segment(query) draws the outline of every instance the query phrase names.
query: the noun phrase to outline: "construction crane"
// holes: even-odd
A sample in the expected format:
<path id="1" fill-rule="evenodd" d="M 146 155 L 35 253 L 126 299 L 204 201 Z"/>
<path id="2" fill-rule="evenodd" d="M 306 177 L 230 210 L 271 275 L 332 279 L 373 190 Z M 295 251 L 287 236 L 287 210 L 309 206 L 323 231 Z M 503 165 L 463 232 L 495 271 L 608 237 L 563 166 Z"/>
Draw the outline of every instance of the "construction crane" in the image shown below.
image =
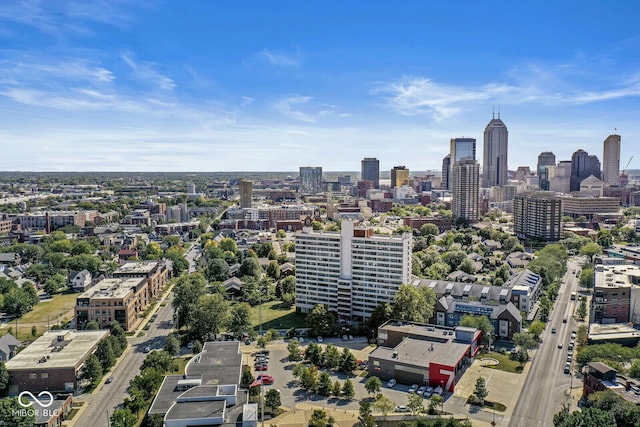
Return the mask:
<path id="1" fill-rule="evenodd" d="M 620 177 L 620 186 L 622 187 L 626 186 L 627 183 L 628 185 L 628 177 L 626 173 L 626 171 L 633 158 L 633 154 L 623 169 L 621 174 Z"/>

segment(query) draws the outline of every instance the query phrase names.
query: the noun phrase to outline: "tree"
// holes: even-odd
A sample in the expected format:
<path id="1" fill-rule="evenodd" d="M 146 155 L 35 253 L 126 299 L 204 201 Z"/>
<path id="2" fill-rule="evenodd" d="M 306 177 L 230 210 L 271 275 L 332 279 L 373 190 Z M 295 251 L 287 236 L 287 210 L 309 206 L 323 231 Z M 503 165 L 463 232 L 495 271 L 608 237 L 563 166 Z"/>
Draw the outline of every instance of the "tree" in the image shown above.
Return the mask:
<path id="1" fill-rule="evenodd" d="M 91 320 L 85 324 L 85 330 L 98 330 L 100 329 L 99 325 L 96 320 Z"/>
<path id="2" fill-rule="evenodd" d="M 244 366 L 242 372 L 240 385 L 242 388 L 249 389 L 250 385 L 255 379 L 255 378 L 251 372 L 251 370 L 248 366 Z"/>
<path id="3" fill-rule="evenodd" d="M 318 371 L 317 367 L 312 365 L 310 368 L 305 368 L 302 372 L 300 376 L 300 383 L 302 388 L 308 391 L 316 391 L 318 386 Z"/>
<path id="4" fill-rule="evenodd" d="M 163 415 L 159 414 L 155 413 L 157 414 L 152 414 L 147 416 L 146 421 L 146 427 L 163 427 L 164 425 L 164 419 Z"/>
<path id="5" fill-rule="evenodd" d="M 375 405 L 374 403 L 374 408 L 378 411 L 382 413 L 385 417 L 391 412 L 392 412 L 395 406 L 395 402 L 383 395 L 377 399 Z"/>
<path id="6" fill-rule="evenodd" d="M 282 298 L 283 295 L 290 293 L 295 295 L 295 276 L 287 276 L 280 280 L 277 285 L 275 293 L 277 298 Z"/>
<path id="7" fill-rule="evenodd" d="M 257 259 L 253 257 L 247 256 L 242 263 L 238 271 L 238 277 L 250 276 L 254 277 L 259 280 L 262 274 L 262 269 Z"/>
<path id="8" fill-rule="evenodd" d="M 228 302 L 224 300 L 223 296 L 218 294 L 200 296 L 198 300 L 195 308 L 193 317 L 190 322 L 190 331 L 192 335 L 202 341 L 205 341 L 219 333 L 225 324 L 228 316 Z"/>
<path id="9" fill-rule="evenodd" d="M 31 332 L 32 337 L 35 337 L 37 334 L 37 329 L 36 325 L 32 325 Z"/>
<path id="10" fill-rule="evenodd" d="M 331 393 L 333 396 L 340 397 L 342 390 L 341 384 L 340 384 L 339 380 L 336 380 L 333 384 L 332 386 Z"/>
<path id="11" fill-rule="evenodd" d="M 433 314 L 433 309 L 436 299 L 434 291 L 426 286 L 419 288 L 412 285 L 402 284 L 394 297 L 393 308 L 393 317 L 400 320 L 417 322 L 426 324 Z"/>
<path id="12" fill-rule="evenodd" d="M 230 312 L 227 328 L 234 336 L 239 337 L 249 329 L 251 325 L 250 314 L 251 316 L 251 310 L 250 305 L 245 302 L 241 302 L 231 307 Z"/>
<path id="13" fill-rule="evenodd" d="M 319 345 L 312 341 L 307 347 L 305 351 L 305 357 L 309 360 L 311 364 L 316 365 L 320 365 L 322 361 L 322 351 Z"/>
<path id="14" fill-rule="evenodd" d="M 391 305 L 387 302 L 383 302 L 378 304 L 373 311 L 369 320 L 369 328 L 375 330 L 384 323 L 392 318 L 393 310 Z M 433 225 L 431 224 L 424 224 L 427 225 Z"/>
<path id="15" fill-rule="evenodd" d="M 428 412 L 431 415 L 436 414 L 437 411 L 437 407 L 442 404 L 443 399 L 442 396 L 436 394 L 432 396 L 429 403 Z"/>
<path id="16" fill-rule="evenodd" d="M 365 385 L 365 389 L 369 394 L 374 395 L 381 391 L 381 385 L 382 387 L 381 381 L 378 377 L 372 376 L 366 381 Z"/>
<path id="17" fill-rule="evenodd" d="M 311 335 L 328 335 L 333 332 L 336 319 L 334 315 L 329 311 L 327 306 L 323 304 L 316 304 L 313 308 L 307 315 L 306 320 L 307 325 L 310 329 Z"/>
<path id="18" fill-rule="evenodd" d="M 582 287 L 591 288 L 594 286 L 594 269 L 590 267 L 583 269 L 580 274 L 579 282 Z"/>
<path id="19" fill-rule="evenodd" d="M 175 337 L 174 335 L 170 335 L 166 338 L 164 350 L 169 354 L 169 355 L 174 356 L 178 354 L 180 350 L 180 346 L 178 341 Z"/>
<path id="20" fill-rule="evenodd" d="M 5 365 L 3 361 L 0 361 L 0 395 L 5 390 L 8 385 L 9 381 L 9 375 Z"/>
<path id="21" fill-rule="evenodd" d="M 229 268 L 229 264 L 225 260 L 221 258 L 213 258 L 207 262 L 205 272 L 206 277 L 210 281 L 217 281 L 221 282 L 227 280 L 230 276 Z"/>
<path id="22" fill-rule="evenodd" d="M 279 390 L 275 389 L 269 389 L 265 394 L 265 407 L 269 408 L 271 413 L 275 413 L 281 405 L 281 398 Z"/>
<path id="23" fill-rule="evenodd" d="M 325 349 L 322 359 L 322 363 L 325 368 L 332 369 L 338 367 L 340 360 L 340 354 L 338 348 L 332 344 L 328 344 Z"/>
<path id="24" fill-rule="evenodd" d="M 302 357 L 300 354 L 300 346 L 298 341 L 293 339 L 288 342 L 287 346 L 288 354 L 289 352 L 288 357 L 290 361 L 298 361 L 302 359 Z"/>
<path id="25" fill-rule="evenodd" d="M 104 339 L 97 345 L 96 355 L 104 371 L 108 370 L 115 363 L 116 357 L 109 339 Z"/>
<path id="26" fill-rule="evenodd" d="M 199 340 L 195 340 L 193 343 L 192 350 L 192 354 L 198 354 L 202 352 L 202 350 L 203 346 L 201 341 Z"/>
<path id="27" fill-rule="evenodd" d="M 266 274 L 274 280 L 278 280 L 280 278 L 280 274 L 281 274 L 279 265 L 277 261 L 270 261 L 268 265 L 267 264 Z"/>
<path id="28" fill-rule="evenodd" d="M 516 359 L 519 363 L 521 367 L 529 360 L 529 355 L 526 349 L 523 348 L 518 351 L 516 355 Z"/>
<path id="29" fill-rule="evenodd" d="M 30 427 L 35 425 L 35 416 L 34 412 L 30 411 L 25 412 L 23 406 L 20 405 L 17 397 L 7 398 L 0 399 L 0 426 L 23 427 Z"/>
<path id="30" fill-rule="evenodd" d="M 423 401 L 423 397 L 422 396 L 415 393 L 410 393 L 412 394 L 408 394 L 408 402 L 407 406 L 410 411 L 415 415 L 416 415 L 424 411 Z"/>
<path id="31" fill-rule="evenodd" d="M 100 379 L 103 375 L 103 368 L 98 358 L 95 354 L 92 354 L 87 360 L 84 365 L 82 371 L 82 378 L 93 382 Z"/>
<path id="32" fill-rule="evenodd" d="M 528 332 L 531 333 L 536 341 L 539 341 L 540 336 L 544 330 L 546 326 L 545 323 L 544 323 L 539 320 L 534 320 L 530 325 L 528 328 Z"/>
<path id="33" fill-rule="evenodd" d="M 136 388 L 131 388 L 129 392 L 129 397 L 125 399 L 123 403 L 125 408 L 129 410 L 137 416 L 140 410 L 144 408 L 146 404 L 146 401 L 144 397 L 144 393 L 140 390 Z"/>
<path id="34" fill-rule="evenodd" d="M 343 384 L 342 391 L 342 395 L 347 399 L 352 399 L 355 395 L 355 389 L 353 384 L 349 378 L 347 378 Z"/>
<path id="35" fill-rule="evenodd" d="M 460 270 L 468 274 L 473 274 L 477 271 L 476 270 L 474 263 L 469 258 L 465 258 L 458 267 L 458 270 Z"/>
<path id="36" fill-rule="evenodd" d="M 580 300 L 580 304 L 578 308 L 577 313 L 578 317 L 582 320 L 584 320 L 587 314 L 587 309 L 586 298 L 581 296 Z"/>
<path id="37" fill-rule="evenodd" d="M 473 394 L 480 402 L 481 405 L 484 405 L 484 399 L 488 396 L 488 392 L 484 378 L 480 377 L 476 380 L 476 382 Z"/>
<path id="38" fill-rule="evenodd" d="M 532 334 L 527 332 L 521 332 L 513 334 L 512 340 L 515 344 L 523 349 L 528 350 L 534 348 L 536 344 L 536 340 Z"/>
<path id="39" fill-rule="evenodd" d="M 449 251 L 443 254 L 441 258 L 443 262 L 449 265 L 451 271 L 455 271 L 467 256 L 465 252 L 460 250 L 452 250 L 454 251 Z"/>
<path id="40" fill-rule="evenodd" d="M 110 427 L 129 427 L 134 426 L 137 422 L 137 416 L 127 409 L 115 409 L 110 418 Z"/>
<path id="41" fill-rule="evenodd" d="M 489 345 L 493 340 L 495 330 L 489 319 L 486 315 L 478 316 L 469 315 L 465 315 L 461 320 L 459 324 L 461 326 L 472 327 L 478 329 L 482 331 L 482 335 L 483 341 Z"/>
<path id="42" fill-rule="evenodd" d="M 325 411 L 321 409 L 314 409 L 312 414 L 309 420 L 308 425 L 310 427 L 327 427 L 333 424 L 334 421 L 332 417 L 329 417 Z"/>
<path id="43" fill-rule="evenodd" d="M 344 347 L 339 363 L 339 367 L 340 371 L 346 374 L 351 375 L 357 367 L 357 360 L 347 347 Z"/>
<path id="44" fill-rule="evenodd" d="M 67 288 L 67 275 L 61 272 L 58 272 L 52 276 L 47 279 L 43 287 L 44 291 L 50 294 L 53 294 L 61 291 Z"/>
<path id="45" fill-rule="evenodd" d="M 199 297 L 206 294 L 206 286 L 207 282 L 204 276 L 200 273 L 181 276 L 177 281 L 174 287 L 174 297 L 172 305 L 177 315 L 177 319 L 178 327 L 187 326 L 191 323 Z"/>
<path id="46" fill-rule="evenodd" d="M 604 411 L 597 408 L 584 408 L 580 411 L 575 411 L 570 414 L 568 408 L 564 407 L 561 411 L 555 414 L 553 418 L 554 427 L 616 427 L 617 425 L 613 414 Z"/>
<path id="47" fill-rule="evenodd" d="M 318 383 L 317 389 L 317 393 L 323 396 L 329 396 L 331 392 L 332 383 L 328 372 L 324 371 L 320 373 Z"/>
<path id="48" fill-rule="evenodd" d="M 359 402 L 359 419 L 363 427 L 374 427 L 375 423 L 375 419 L 373 418 L 372 411 L 372 406 L 370 402 L 364 401 Z"/>

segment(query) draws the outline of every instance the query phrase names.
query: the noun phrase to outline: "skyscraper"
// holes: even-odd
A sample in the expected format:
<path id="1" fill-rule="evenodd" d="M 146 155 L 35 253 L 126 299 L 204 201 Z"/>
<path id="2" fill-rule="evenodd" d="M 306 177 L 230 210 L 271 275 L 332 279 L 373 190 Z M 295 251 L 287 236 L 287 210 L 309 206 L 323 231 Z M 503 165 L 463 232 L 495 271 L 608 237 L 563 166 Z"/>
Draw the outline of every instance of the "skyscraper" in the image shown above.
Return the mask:
<path id="1" fill-rule="evenodd" d="M 452 138 L 450 141 L 450 164 L 449 179 L 451 180 L 453 176 L 453 169 L 456 163 L 466 160 L 476 160 L 476 138 Z M 454 184 L 449 181 L 450 188 Z"/>
<path id="2" fill-rule="evenodd" d="M 549 173 L 548 166 L 556 166 L 556 155 L 552 152 L 541 152 L 538 157 L 537 168 L 537 172 L 539 183 L 539 187 L 544 190 L 549 190 Z"/>
<path id="3" fill-rule="evenodd" d="M 448 154 L 443 158 L 442 163 L 442 175 L 441 188 L 444 189 L 450 189 L 450 182 L 451 156 L 452 155 Z"/>
<path id="4" fill-rule="evenodd" d="M 473 160 L 463 160 L 453 165 L 452 181 L 451 179 L 453 197 L 452 202 L 453 221 L 462 219 L 468 222 L 474 222 L 478 220 L 479 216 L 479 165 L 477 161 Z"/>
<path id="5" fill-rule="evenodd" d="M 248 180 L 242 179 L 242 177 L 239 181 L 240 208 L 243 209 L 247 208 L 251 208 L 252 204 L 252 188 L 253 182 Z"/>
<path id="6" fill-rule="evenodd" d="M 379 160 L 376 158 L 364 158 L 361 162 L 361 180 L 368 180 L 374 182 L 374 188 L 379 189 Z"/>
<path id="7" fill-rule="evenodd" d="M 514 232 L 518 237 L 526 239 L 539 239 L 547 241 L 557 241 L 563 237 L 563 231 L 561 222 L 562 214 L 562 204 L 560 199 L 552 192 L 530 192 L 516 195 L 513 201 L 513 210 Z"/>
<path id="8" fill-rule="evenodd" d="M 602 179 L 605 184 L 610 186 L 619 185 L 620 177 L 620 157 L 621 139 L 620 135 L 613 134 L 608 136 L 604 141 L 603 146 L 603 164 L 602 162 L 603 174 Z"/>
<path id="9" fill-rule="evenodd" d="M 580 149 L 573 153 L 571 161 L 570 191 L 579 191 L 580 187 L 580 182 L 584 179 L 592 175 L 601 180 L 601 171 L 599 159 L 594 155 L 589 155 L 585 150 Z"/>
<path id="10" fill-rule="evenodd" d="M 300 192 L 307 194 L 316 194 L 321 192 L 322 186 L 322 167 L 300 167 Z"/>
<path id="11" fill-rule="evenodd" d="M 401 187 L 401 186 L 409 184 L 409 170 L 404 166 L 395 166 L 391 171 L 391 188 Z"/>
<path id="12" fill-rule="evenodd" d="M 507 159 L 508 155 L 508 131 L 506 126 L 500 118 L 500 114 L 498 112 L 498 118 L 493 117 L 486 127 L 484 133 L 483 175 L 482 182 L 482 188 L 497 186 L 501 187 L 507 183 L 508 171 Z"/>

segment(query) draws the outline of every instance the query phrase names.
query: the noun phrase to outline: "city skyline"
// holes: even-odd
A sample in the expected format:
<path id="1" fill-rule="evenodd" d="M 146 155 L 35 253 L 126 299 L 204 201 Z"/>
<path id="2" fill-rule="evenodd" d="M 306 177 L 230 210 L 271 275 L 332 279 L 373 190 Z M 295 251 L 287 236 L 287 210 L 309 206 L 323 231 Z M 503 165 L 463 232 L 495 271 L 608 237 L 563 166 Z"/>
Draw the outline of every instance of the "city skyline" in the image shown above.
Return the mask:
<path id="1" fill-rule="evenodd" d="M 436 3 L 405 4 L 400 7 L 378 2 L 303 4 L 288 2 L 273 5 L 238 2 L 44 2 L 33 0 L 0 4 L 0 64 L 0 108 L 4 120 L 0 135 L 4 148 L 0 171 L 296 171 L 301 165 L 320 165 L 327 171 L 357 171 L 363 157 L 378 157 L 381 172 L 403 164 L 413 173 L 439 170 L 452 138 L 468 137 L 481 141 L 484 127 L 498 112 L 509 130 L 509 170 L 528 165 L 534 170 L 539 153 L 552 150 L 558 161 L 567 160 L 580 148 L 602 159 L 602 143 L 609 134 L 621 134 L 620 167 L 626 165 L 640 136 L 638 121 L 640 36 L 633 20 L 640 8 L 633 2 L 585 2 L 580 9 L 551 2 L 517 5 L 503 2 L 467 3 L 462 7 Z M 501 16 L 491 27 L 481 27 L 488 10 Z M 616 22 L 616 31 L 603 31 L 602 22 Z M 635 157 L 627 169 L 640 169 L 640 158 Z"/>

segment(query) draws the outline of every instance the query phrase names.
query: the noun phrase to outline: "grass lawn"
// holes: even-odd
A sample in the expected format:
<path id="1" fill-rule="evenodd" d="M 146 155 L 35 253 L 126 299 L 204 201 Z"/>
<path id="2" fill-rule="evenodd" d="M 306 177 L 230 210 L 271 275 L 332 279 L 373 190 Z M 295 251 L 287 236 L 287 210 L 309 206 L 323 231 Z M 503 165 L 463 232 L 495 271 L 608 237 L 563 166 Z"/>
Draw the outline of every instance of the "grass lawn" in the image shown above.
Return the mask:
<path id="1" fill-rule="evenodd" d="M 262 330 L 267 330 L 271 328 L 282 329 L 288 329 L 293 327 L 298 328 L 306 327 L 304 315 L 298 314 L 295 312 L 295 308 L 285 309 L 279 307 L 281 303 L 280 301 L 272 301 L 261 305 Z M 259 330 L 260 326 L 260 306 L 251 307 L 251 323 L 254 327 L 254 330 Z"/>
<path id="2" fill-rule="evenodd" d="M 42 301 L 35 305 L 34 308 L 19 319 L 19 324 L 44 323 L 45 325 L 48 319 L 52 326 L 57 322 L 57 318 L 59 315 L 60 320 L 71 310 L 75 307 L 76 299 L 79 295 L 78 293 L 71 292 L 67 292 L 60 294 L 54 294 L 51 299 Z"/>
<path id="3" fill-rule="evenodd" d="M 170 373 L 173 375 L 178 374 L 184 374 L 186 365 L 191 358 L 191 356 L 187 357 L 178 357 L 174 358 L 174 360 L 178 365 L 178 371 L 174 373 Z"/>
<path id="4" fill-rule="evenodd" d="M 522 373 L 522 368 L 519 362 L 510 359 L 509 354 L 504 354 L 497 352 L 485 352 L 487 353 L 482 353 L 476 358 L 480 359 L 485 358 L 490 358 L 498 360 L 499 364 L 496 366 L 487 366 L 491 368 L 513 373 Z"/>

